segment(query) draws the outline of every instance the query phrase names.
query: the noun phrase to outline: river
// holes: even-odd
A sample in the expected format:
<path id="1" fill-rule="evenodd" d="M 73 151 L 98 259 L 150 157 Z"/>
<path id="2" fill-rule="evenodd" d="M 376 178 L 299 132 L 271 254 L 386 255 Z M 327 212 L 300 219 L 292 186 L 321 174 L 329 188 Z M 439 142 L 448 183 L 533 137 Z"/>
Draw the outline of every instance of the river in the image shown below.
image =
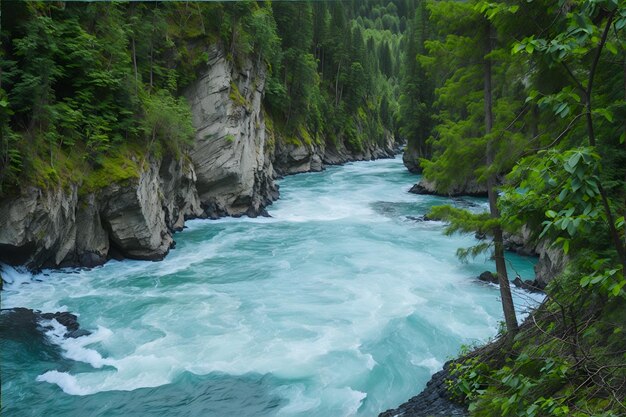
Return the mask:
<path id="1" fill-rule="evenodd" d="M 465 264 L 455 257 L 456 248 L 470 246 L 477 241 L 470 235 L 446 237 L 440 222 L 418 220 L 432 205 L 450 202 L 477 210 L 486 209 L 486 200 L 474 198 L 448 199 L 407 193 L 417 178 L 406 171 L 399 158 L 347 164 L 321 172 L 290 176 L 280 181 L 281 199 L 268 209 L 272 217 L 189 221 L 184 231 L 175 235 L 177 246 L 162 262 L 113 261 L 92 270 L 45 271 L 35 276 L 4 268 L 10 281 L 2 295 L 2 308 L 21 306 L 48 312 L 69 311 L 78 315 L 82 327 L 94 333 L 75 339 L 59 337 L 63 329 L 49 330 L 45 338 L 1 338 L 2 416 L 305 416 L 309 417 L 372 416 L 402 403 L 423 388 L 431 375 L 463 345 L 485 340 L 496 334 L 502 317 L 498 287 L 476 281 L 478 273 L 494 267 L 485 255 Z M 526 279 L 533 279 L 532 260 L 508 254 L 509 266 Z M 539 298 L 514 289 L 514 298 L 520 313 Z"/>

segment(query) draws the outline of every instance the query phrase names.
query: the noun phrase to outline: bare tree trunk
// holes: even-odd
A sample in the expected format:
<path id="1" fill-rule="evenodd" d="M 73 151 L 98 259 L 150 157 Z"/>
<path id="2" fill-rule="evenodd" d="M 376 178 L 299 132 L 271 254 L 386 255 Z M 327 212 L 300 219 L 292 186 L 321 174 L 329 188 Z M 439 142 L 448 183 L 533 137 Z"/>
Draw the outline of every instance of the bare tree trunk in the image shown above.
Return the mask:
<path id="1" fill-rule="evenodd" d="M 600 42 L 598 45 L 595 56 L 590 69 L 586 91 L 587 101 L 586 103 L 589 144 L 595 148 L 596 144 L 592 115 L 592 107 L 591 100 L 593 89 L 594 79 L 601 55 L 603 49 L 606 43 L 612 24 L 615 14 L 614 10 L 608 17 Z M 619 232 L 615 225 L 615 217 L 610 205 L 608 196 L 601 182 L 599 182 L 598 187 L 606 217 L 610 235 L 617 253 L 619 259 L 624 271 L 626 271 L 626 248 L 619 236 Z"/>
<path id="2" fill-rule="evenodd" d="M 512 339 L 518 331 L 518 326 L 507 273 L 504 255 L 503 233 L 501 227 L 498 226 L 493 229 L 494 254 L 502 304 L 507 330 L 507 337 Z M 484 61 L 484 99 L 485 121 L 485 134 L 490 135 L 493 125 L 492 100 L 492 74 L 491 59 L 486 57 Z M 497 206 L 496 173 L 491 173 L 487 181 L 488 194 L 490 213 L 492 218 L 499 218 L 500 214 Z M 487 22 L 486 26 L 485 55 L 491 54 L 492 49 L 492 31 L 491 24 Z M 486 155 L 486 161 L 489 168 L 493 164 L 495 151 L 491 138 L 488 143 Z"/>

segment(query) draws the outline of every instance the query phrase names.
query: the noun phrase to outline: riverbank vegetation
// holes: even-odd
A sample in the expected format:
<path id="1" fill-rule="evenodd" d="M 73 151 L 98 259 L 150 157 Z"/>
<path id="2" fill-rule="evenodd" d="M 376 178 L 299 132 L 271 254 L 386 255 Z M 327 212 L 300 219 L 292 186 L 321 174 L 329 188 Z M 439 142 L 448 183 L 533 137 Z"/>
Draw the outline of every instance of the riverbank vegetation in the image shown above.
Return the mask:
<path id="1" fill-rule="evenodd" d="M 508 284 L 502 256 L 502 229 L 515 233 L 525 224 L 533 233 L 532 239 L 547 241 L 569 261 L 565 270 L 548 285 L 546 302 L 518 330 L 506 286 L 500 285 L 507 327 L 500 341 L 457 362 L 452 392 L 468 404 L 473 416 L 617 416 L 626 413 L 626 298 L 624 272 L 626 265 L 626 239 L 624 219 L 626 204 L 626 43 L 626 3 L 609 0 L 604 1 L 460 2 L 425 2 L 418 7 L 413 26 L 417 28 L 409 52 L 416 60 L 407 70 L 400 105 L 400 119 L 426 120 L 428 124 L 404 126 L 419 170 L 442 192 L 467 187 L 468 179 L 481 185 L 489 195 L 491 216 L 477 216 L 443 207 L 433 213 L 450 221 L 452 230 L 487 232 L 494 240 L 465 252 L 494 251 L 500 283 Z M 402 106 L 409 96 L 419 105 Z M 422 85 L 422 96 L 409 93 Z"/>

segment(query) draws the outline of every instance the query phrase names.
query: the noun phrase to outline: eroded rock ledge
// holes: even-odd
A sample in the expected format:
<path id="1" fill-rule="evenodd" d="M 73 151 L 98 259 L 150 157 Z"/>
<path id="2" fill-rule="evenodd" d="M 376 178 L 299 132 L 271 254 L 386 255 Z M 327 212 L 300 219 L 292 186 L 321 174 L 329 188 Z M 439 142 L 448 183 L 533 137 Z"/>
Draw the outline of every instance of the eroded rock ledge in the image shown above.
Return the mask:
<path id="1" fill-rule="evenodd" d="M 428 195 L 434 195 L 448 197 L 473 196 L 478 197 L 487 197 L 487 190 L 485 186 L 480 184 L 473 180 L 469 180 L 461 185 L 454 185 L 451 189 L 446 192 L 441 192 L 438 188 L 435 182 L 423 178 L 408 191 L 415 194 Z"/>

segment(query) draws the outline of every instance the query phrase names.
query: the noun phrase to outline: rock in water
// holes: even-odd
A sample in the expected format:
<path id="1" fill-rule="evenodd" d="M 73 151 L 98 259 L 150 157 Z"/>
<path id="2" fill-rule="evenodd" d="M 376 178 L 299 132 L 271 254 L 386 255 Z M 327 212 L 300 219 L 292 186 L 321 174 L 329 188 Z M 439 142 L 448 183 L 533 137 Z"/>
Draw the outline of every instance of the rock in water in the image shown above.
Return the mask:
<path id="1" fill-rule="evenodd" d="M 498 279 L 497 275 L 489 271 L 485 271 L 479 275 L 478 278 L 481 281 L 491 283 L 498 284 Z"/>
<path id="2" fill-rule="evenodd" d="M 1 309 L 0 320 L 0 328 L 2 331 L 3 338 L 16 340 L 32 338 L 36 335 L 43 336 L 42 330 L 47 330 L 51 328 L 42 323 L 43 320 L 55 320 L 66 328 L 65 337 L 75 338 L 91 334 L 91 332 L 85 329 L 81 329 L 76 315 L 67 312 L 41 313 L 40 311 L 22 308 Z"/>

